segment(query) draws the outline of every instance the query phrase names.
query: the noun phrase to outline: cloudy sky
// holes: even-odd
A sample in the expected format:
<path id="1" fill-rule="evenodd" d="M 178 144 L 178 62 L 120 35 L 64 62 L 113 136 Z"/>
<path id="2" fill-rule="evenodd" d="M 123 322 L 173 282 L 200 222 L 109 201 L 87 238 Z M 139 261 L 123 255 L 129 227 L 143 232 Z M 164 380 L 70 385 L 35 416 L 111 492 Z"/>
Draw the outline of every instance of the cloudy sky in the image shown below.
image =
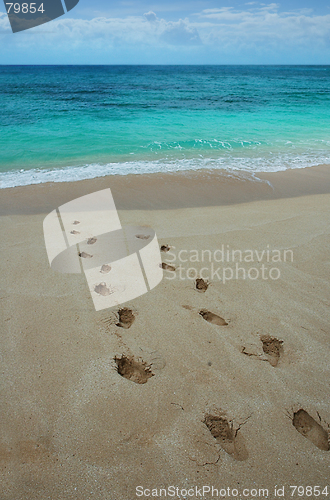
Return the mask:
<path id="1" fill-rule="evenodd" d="M 279 3 L 263 3 L 256 1 L 241 2 L 237 0 L 126 0 L 122 1 L 108 0 L 80 0 L 79 4 L 67 14 L 47 24 L 19 33 L 12 34 L 3 3 L 0 7 L 0 64 L 330 64 L 330 2 L 326 0 L 286 0 Z"/>

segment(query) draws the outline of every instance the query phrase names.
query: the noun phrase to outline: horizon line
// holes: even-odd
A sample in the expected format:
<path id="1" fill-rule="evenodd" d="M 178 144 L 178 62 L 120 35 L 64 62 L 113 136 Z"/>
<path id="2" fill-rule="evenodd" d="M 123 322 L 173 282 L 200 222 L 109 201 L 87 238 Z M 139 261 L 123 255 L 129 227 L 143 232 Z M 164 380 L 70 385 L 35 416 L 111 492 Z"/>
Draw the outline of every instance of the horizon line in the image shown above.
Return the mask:
<path id="1" fill-rule="evenodd" d="M 6 64 L 0 63 L 0 66 L 21 67 L 21 66 L 28 67 L 41 66 L 45 67 L 62 66 L 93 66 L 97 67 L 120 66 L 137 66 L 135 67 L 144 66 L 210 66 L 275 66 L 294 66 L 305 67 L 330 66 L 330 63 L 322 63 L 316 64 L 304 63 L 306 64 L 298 63 L 252 63 L 248 64 L 244 63 L 226 63 L 222 64 L 218 63 L 198 64 L 191 64 L 187 63 L 183 64 L 176 63 L 176 64 L 167 63 L 161 64 L 125 63 L 102 64 L 82 63 L 72 64 L 68 63 L 46 64 L 41 63 L 31 64 Z"/>

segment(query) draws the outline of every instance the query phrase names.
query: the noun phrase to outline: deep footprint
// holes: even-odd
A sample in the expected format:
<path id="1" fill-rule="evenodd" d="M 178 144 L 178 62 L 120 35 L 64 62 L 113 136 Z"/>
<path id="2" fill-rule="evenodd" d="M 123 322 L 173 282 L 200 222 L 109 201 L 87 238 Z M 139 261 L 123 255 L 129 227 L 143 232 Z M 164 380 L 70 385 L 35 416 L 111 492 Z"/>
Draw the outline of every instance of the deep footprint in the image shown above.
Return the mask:
<path id="1" fill-rule="evenodd" d="M 203 293 L 204 291 L 205 293 L 209 285 L 205 280 L 201 278 L 197 278 L 195 284 L 195 286 L 196 290 Z"/>
<path id="2" fill-rule="evenodd" d="M 326 451 L 330 450 L 329 436 L 328 432 L 303 409 L 299 409 L 293 416 L 292 422 L 297 431 L 312 442 L 315 446 L 322 450 Z"/>
<path id="3" fill-rule="evenodd" d="M 127 308 L 123 308 L 118 311 L 119 322 L 115 325 L 126 329 L 130 328 L 135 320 L 135 315 L 134 317 L 133 311 Z"/>
<path id="4" fill-rule="evenodd" d="M 244 461 L 249 457 L 242 437 L 238 433 L 239 429 L 234 430 L 232 422 L 229 422 L 227 418 L 223 415 L 215 415 L 207 414 L 204 419 L 204 423 L 207 427 L 212 435 L 226 452 L 238 461 Z"/>
<path id="5" fill-rule="evenodd" d="M 114 359 L 116 363 L 118 373 L 125 378 L 136 383 L 140 384 L 144 384 L 154 375 L 151 370 L 147 363 L 143 361 L 135 360 L 133 356 L 128 356 L 124 355 L 121 357 L 115 357 Z"/>
<path id="6" fill-rule="evenodd" d="M 205 320 L 212 324 L 214 324 L 220 326 L 227 326 L 228 324 L 223 318 L 207 310 L 203 309 L 198 313 L 203 317 L 204 321 Z"/>
<path id="7" fill-rule="evenodd" d="M 162 245 L 160 248 L 161 252 L 165 252 L 165 253 L 169 251 L 170 250 L 170 246 L 168 245 Z"/>
<path id="8" fill-rule="evenodd" d="M 268 357 L 268 361 L 273 367 L 277 366 L 278 363 L 281 356 L 283 352 L 283 345 L 282 347 L 283 342 L 273 337 L 266 335 L 259 337 L 262 342 L 263 351 Z"/>

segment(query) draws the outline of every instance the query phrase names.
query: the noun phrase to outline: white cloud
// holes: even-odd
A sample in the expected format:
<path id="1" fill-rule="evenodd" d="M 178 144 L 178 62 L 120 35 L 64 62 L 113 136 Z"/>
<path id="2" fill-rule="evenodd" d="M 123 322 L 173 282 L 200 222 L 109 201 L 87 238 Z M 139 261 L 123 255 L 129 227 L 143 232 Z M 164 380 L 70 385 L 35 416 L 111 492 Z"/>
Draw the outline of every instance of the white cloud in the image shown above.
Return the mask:
<path id="1" fill-rule="evenodd" d="M 232 7 L 221 7 L 223 8 L 219 8 L 205 9 L 201 12 L 206 15 L 210 14 L 217 13 L 228 10 L 232 9 Z M 197 13 L 196 15 L 198 15 Z"/>
<path id="2" fill-rule="evenodd" d="M 10 29 L 10 25 L 9 20 L 7 14 L 7 13 L 0 12 L 0 30 L 5 30 Z"/>
<path id="3" fill-rule="evenodd" d="M 56 39 L 59 45 L 66 45 L 73 42 L 77 45 L 83 45 L 88 40 L 89 44 L 103 39 L 107 46 L 127 46 L 139 44 L 152 46 L 177 45 L 194 45 L 202 43 L 197 28 L 191 25 L 187 19 L 173 22 L 162 19 L 158 19 L 155 13 L 150 11 L 142 16 L 134 16 L 123 18 L 109 18 L 101 17 L 88 20 L 68 18 L 64 17 L 33 29 L 13 35 L 15 37 L 12 41 L 17 44 L 24 40 L 29 44 L 40 43 L 40 35 L 44 37 L 45 43 L 53 44 Z M 11 32 L 7 17 L 0 17 L 0 26 Z M 38 34 L 38 37 L 32 37 L 33 33 Z"/>
<path id="4" fill-rule="evenodd" d="M 170 44 L 175 45 L 198 45 L 202 43 L 199 34 L 198 30 L 194 27 L 190 26 L 187 21 L 180 20 L 179 23 L 169 23 L 161 35 L 161 39 Z"/>
<path id="5" fill-rule="evenodd" d="M 262 4 L 249 1 L 249 6 L 240 10 L 229 7 L 206 9 L 196 14 L 190 19 L 180 19 L 176 22 L 158 18 L 155 12 L 149 11 L 143 15 L 119 18 L 98 17 L 88 20 L 63 17 L 28 31 L 12 35 L 6 14 L 0 13 L 0 38 L 7 41 L 6 50 L 13 50 L 24 47 L 27 51 L 32 45 L 37 51 L 41 47 L 60 54 L 60 51 L 76 50 L 83 54 L 84 49 L 99 51 L 101 49 L 110 53 L 124 49 L 133 52 L 138 50 L 142 51 L 149 47 L 152 51 L 196 48 L 197 44 L 209 54 L 210 50 L 218 54 L 236 54 L 257 51 L 277 53 L 291 51 L 294 57 L 297 50 L 311 50 L 318 50 L 322 55 L 322 49 L 330 49 L 330 14 L 319 16 L 314 15 L 305 9 L 289 12 L 281 12 L 277 3 Z"/>
<path id="6" fill-rule="evenodd" d="M 153 22 L 151 21 L 155 21 L 157 20 L 157 16 L 156 15 L 153 11 L 150 11 L 146 13 L 145 12 L 144 16 L 148 21 Z"/>
<path id="7" fill-rule="evenodd" d="M 275 2 L 264 6 L 246 10 L 236 10 L 232 8 L 223 8 L 215 10 L 204 10 L 198 14 L 199 21 L 193 24 L 198 27 L 202 42 L 209 45 L 213 45 L 220 42 L 233 46 L 245 43 L 250 44 L 262 43 L 273 47 L 275 42 L 280 46 L 295 45 L 322 44 L 329 45 L 330 27 L 330 15 L 318 16 L 313 16 L 309 11 L 303 10 L 292 12 L 279 12 L 279 6 Z"/>

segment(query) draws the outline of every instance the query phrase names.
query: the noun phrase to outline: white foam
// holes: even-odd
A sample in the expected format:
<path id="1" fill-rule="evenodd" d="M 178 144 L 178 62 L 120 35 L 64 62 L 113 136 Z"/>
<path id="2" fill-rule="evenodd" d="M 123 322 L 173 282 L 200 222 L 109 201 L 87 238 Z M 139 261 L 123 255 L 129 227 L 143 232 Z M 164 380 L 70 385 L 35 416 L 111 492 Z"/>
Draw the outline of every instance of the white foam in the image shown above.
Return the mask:
<path id="1" fill-rule="evenodd" d="M 228 171 L 256 173 L 281 171 L 291 168 L 303 168 L 323 164 L 330 164 L 330 154 L 327 150 L 318 152 L 292 153 L 276 153 L 265 156 L 248 156 L 242 157 L 230 155 L 214 159 L 201 157 L 188 159 L 168 160 L 155 160 L 151 161 L 145 160 L 116 163 L 100 164 L 91 164 L 79 166 L 69 166 L 64 168 L 48 169 L 35 169 L 11 171 L 0 174 L 0 188 L 6 188 L 52 182 L 69 182 L 113 175 L 142 174 L 198 170 L 205 169 L 210 170 L 219 169 Z"/>

